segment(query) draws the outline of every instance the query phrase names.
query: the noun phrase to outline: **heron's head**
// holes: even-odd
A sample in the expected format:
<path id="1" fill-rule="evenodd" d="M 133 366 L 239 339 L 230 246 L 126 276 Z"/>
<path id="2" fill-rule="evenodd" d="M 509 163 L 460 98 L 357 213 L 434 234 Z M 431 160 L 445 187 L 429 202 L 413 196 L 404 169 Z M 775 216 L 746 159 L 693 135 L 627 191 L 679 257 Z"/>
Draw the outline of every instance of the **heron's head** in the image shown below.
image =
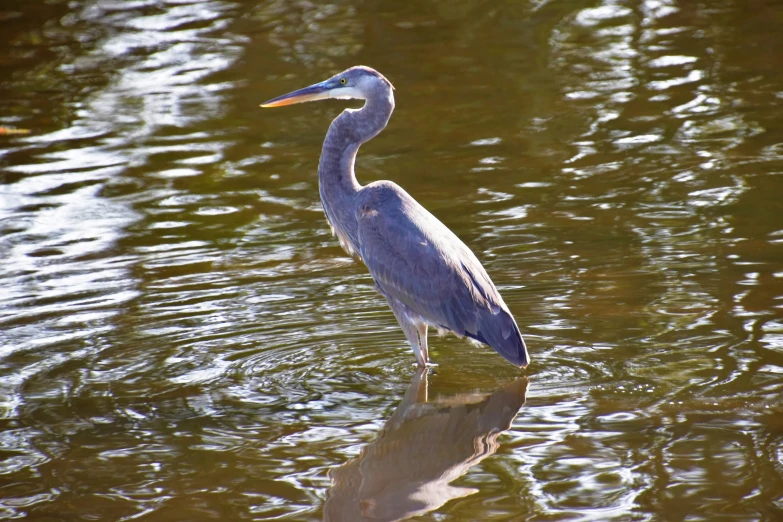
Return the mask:
<path id="1" fill-rule="evenodd" d="M 278 107 L 292 104 L 331 98 L 340 99 L 359 99 L 366 100 L 378 96 L 390 96 L 394 87 L 383 75 L 371 68 L 364 66 L 354 66 L 324 81 L 275 98 L 262 104 L 261 107 Z"/>

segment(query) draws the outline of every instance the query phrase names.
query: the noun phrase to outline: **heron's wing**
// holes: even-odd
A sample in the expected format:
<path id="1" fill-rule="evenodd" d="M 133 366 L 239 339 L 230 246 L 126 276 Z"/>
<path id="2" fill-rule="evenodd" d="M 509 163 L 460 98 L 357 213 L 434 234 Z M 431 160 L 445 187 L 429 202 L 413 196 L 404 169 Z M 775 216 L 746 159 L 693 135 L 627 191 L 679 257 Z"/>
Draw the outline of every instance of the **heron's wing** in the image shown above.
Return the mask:
<path id="1" fill-rule="evenodd" d="M 357 211 L 360 254 L 380 289 L 387 295 L 398 300 L 430 323 L 450 330 L 460 335 L 467 335 L 493 347 L 508 360 L 518 365 L 527 363 L 527 356 L 523 341 L 514 320 L 486 272 L 470 249 L 444 225 L 400 188 L 391 182 L 365 186 Z"/>

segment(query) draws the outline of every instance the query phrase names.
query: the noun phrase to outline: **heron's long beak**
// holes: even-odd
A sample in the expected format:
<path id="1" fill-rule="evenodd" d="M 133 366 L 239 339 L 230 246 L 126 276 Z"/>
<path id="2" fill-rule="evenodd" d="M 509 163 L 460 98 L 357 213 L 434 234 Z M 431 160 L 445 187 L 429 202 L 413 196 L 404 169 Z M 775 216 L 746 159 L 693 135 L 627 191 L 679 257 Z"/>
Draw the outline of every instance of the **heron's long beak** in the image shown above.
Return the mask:
<path id="1" fill-rule="evenodd" d="M 334 86 L 327 81 L 318 83 L 272 99 L 262 104 L 261 107 L 279 107 L 294 104 L 330 98 L 330 92 Z"/>

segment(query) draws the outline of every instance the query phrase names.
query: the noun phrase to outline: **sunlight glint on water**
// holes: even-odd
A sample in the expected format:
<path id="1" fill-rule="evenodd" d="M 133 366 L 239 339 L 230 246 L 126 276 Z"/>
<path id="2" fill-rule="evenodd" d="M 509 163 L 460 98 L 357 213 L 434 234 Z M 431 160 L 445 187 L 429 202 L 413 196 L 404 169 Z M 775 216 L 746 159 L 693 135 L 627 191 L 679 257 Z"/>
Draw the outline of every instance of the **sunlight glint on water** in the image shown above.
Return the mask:
<path id="1" fill-rule="evenodd" d="M 302 2 L 48 2 L 12 0 L 0 8 L 0 25 L 9 42 L 0 51 L 0 127 L 31 129 L 30 135 L 0 135 L 0 518 L 194 520 L 218 519 L 365 520 L 715 520 L 778 520 L 783 514 L 783 136 L 780 7 L 774 1 L 722 1 L 708 6 L 678 1 L 533 2 L 334 5 Z M 355 63 L 376 67 L 394 83 L 397 109 L 386 131 L 361 149 L 356 168 L 361 182 L 392 178 L 475 249 L 517 319 L 533 358 L 526 379 L 489 349 L 450 337 L 429 339 L 436 369 L 420 375 L 401 331 L 362 265 L 345 256 L 323 220 L 315 172 L 327 123 L 352 102 L 327 102 L 262 112 L 259 102 L 323 79 Z"/>

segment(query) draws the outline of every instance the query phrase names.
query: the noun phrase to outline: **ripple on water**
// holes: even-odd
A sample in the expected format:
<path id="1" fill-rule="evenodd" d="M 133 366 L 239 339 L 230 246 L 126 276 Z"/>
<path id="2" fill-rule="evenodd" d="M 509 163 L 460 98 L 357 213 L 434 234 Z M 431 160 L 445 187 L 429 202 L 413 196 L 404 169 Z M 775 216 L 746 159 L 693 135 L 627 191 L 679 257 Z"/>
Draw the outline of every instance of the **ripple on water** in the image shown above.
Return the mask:
<path id="1" fill-rule="evenodd" d="M 738 9 L 729 1 L 702 9 L 683 2 L 649 1 L 630 8 L 610 0 L 585 7 L 560 1 L 479 9 L 385 3 L 382 19 L 364 6 L 274 2 L 254 7 L 223 1 L 132 3 L 99 1 L 48 5 L 40 22 L 3 25 L 14 38 L 0 58 L 7 76 L 2 124 L 30 127 L 34 134 L 2 141 L 3 182 L 0 186 L 0 431 L 2 490 L 0 518 L 72 516 L 96 519 L 321 518 L 326 500 L 338 498 L 338 479 L 373 472 L 370 457 L 404 413 L 478 412 L 477 402 L 462 399 L 520 374 L 489 348 L 433 334 L 429 397 L 459 393 L 437 407 L 399 410 L 414 372 L 414 358 L 397 323 L 364 269 L 342 253 L 323 222 L 315 173 L 322 133 L 335 106 L 304 107 L 273 118 L 244 110 L 273 84 L 299 86 L 353 55 L 377 55 L 384 39 L 406 35 L 405 44 L 386 56 L 401 104 L 391 127 L 358 158 L 363 177 L 397 179 L 465 239 L 488 269 L 520 325 L 532 355 L 528 401 L 507 431 L 469 444 L 492 452 L 445 491 L 464 495 L 434 508 L 429 518 L 556 518 L 582 520 L 758 518 L 779 511 L 783 468 L 780 399 L 783 389 L 779 199 L 779 76 L 774 69 L 778 41 L 771 2 L 764 10 Z M 410 53 L 443 56 L 409 28 L 422 27 L 446 39 L 459 26 L 459 55 L 430 62 L 441 83 L 411 66 Z M 487 104 L 477 98 L 501 83 L 505 91 Z M 348 483 L 353 495 L 378 476 Z M 33 2 L 16 2 L 18 12 L 39 11 Z M 408 443 L 394 450 L 396 470 Z M 370 497 L 360 507 L 381 506 Z"/>

